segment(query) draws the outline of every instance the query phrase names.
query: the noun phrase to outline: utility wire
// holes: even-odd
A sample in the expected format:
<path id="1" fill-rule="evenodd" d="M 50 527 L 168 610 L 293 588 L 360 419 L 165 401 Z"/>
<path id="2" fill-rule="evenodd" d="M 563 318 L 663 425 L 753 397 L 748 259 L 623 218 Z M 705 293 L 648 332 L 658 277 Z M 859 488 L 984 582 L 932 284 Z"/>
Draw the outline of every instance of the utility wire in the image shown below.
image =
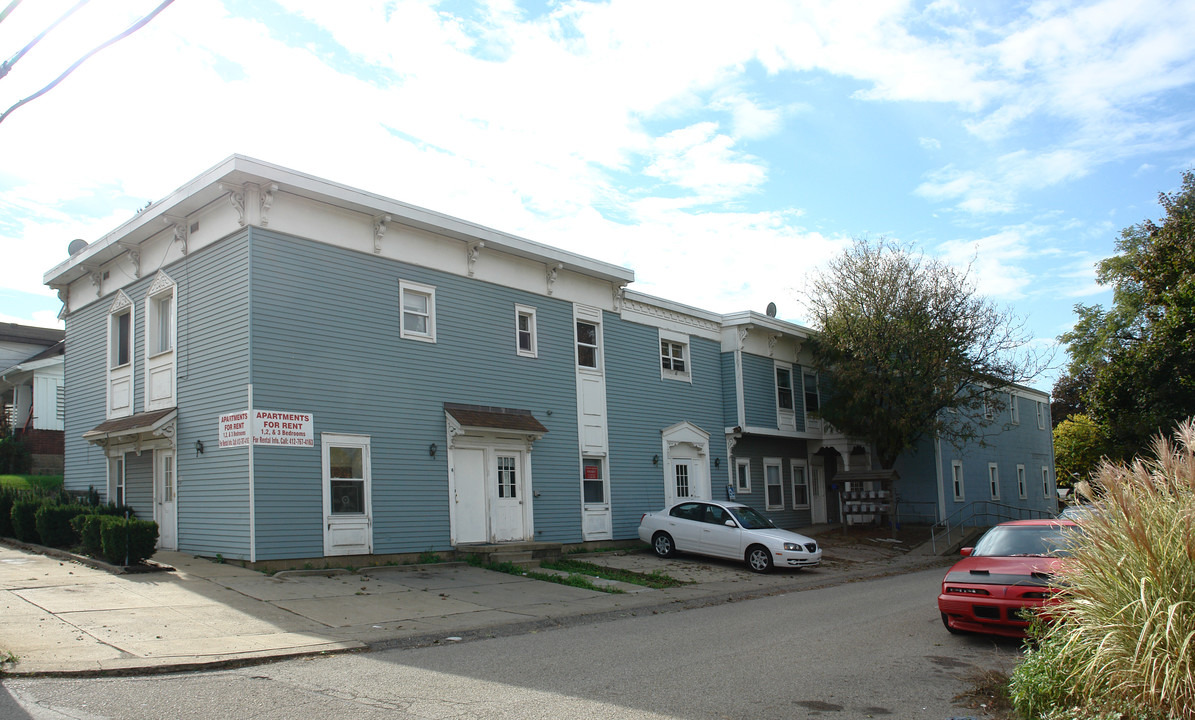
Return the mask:
<path id="1" fill-rule="evenodd" d="M 55 87 L 68 76 L 84 62 L 99 51 L 126 37 L 142 27 L 150 21 L 174 1 L 172 0 L 165 0 L 157 8 L 121 33 L 93 49 L 78 60 L 56 79 L 36 93 L 18 102 L 0 115 L 0 123 L 19 107 L 39 97 Z"/>
<path id="2" fill-rule="evenodd" d="M 13 65 L 31 49 L 47 34 L 63 21 L 89 1 L 81 0 L 79 2 L 38 35 L 23 48 L 2 64 L 0 64 L 0 78 L 6 76 Z M 1 22 L 22 0 L 14 0 L 0 17 Z"/>

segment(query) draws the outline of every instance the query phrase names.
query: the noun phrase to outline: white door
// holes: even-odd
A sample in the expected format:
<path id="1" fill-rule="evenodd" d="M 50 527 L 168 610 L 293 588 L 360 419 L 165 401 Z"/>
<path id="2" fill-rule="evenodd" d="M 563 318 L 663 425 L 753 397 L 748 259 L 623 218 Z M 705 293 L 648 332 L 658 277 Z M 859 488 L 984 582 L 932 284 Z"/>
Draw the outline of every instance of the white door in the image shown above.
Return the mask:
<path id="1" fill-rule="evenodd" d="M 827 522 L 827 513 L 825 483 L 824 468 L 820 465 L 812 465 L 810 469 L 811 519 L 811 524 L 823 524 Z"/>
<path id="2" fill-rule="evenodd" d="M 157 450 L 155 454 L 154 485 L 155 519 L 159 527 L 158 549 L 177 550 L 176 482 L 175 471 L 175 455 L 173 451 Z"/>
<path id="3" fill-rule="evenodd" d="M 670 507 L 675 504 L 691 498 L 695 496 L 694 490 L 693 463 L 688 459 L 678 459 L 671 462 L 671 475 L 666 485 L 666 507 Z"/>
<path id="4" fill-rule="evenodd" d="M 509 451 L 496 451 L 494 455 L 494 464 L 491 482 L 491 519 L 494 543 L 526 539 L 523 518 L 523 489 L 521 476 L 522 462 L 522 454 Z"/>
<path id="5" fill-rule="evenodd" d="M 488 535 L 484 450 L 459 448 L 453 451 L 453 461 L 455 520 L 455 543 L 482 543 L 487 541 Z"/>
<path id="6" fill-rule="evenodd" d="M 587 541 L 612 539 L 612 519 L 608 485 L 605 479 L 604 460 L 600 458 L 582 458 L 583 539 Z"/>
<path id="7" fill-rule="evenodd" d="M 326 556 L 341 555 L 368 554 L 372 552 L 370 441 L 368 436 L 324 434 L 322 438 L 323 464 L 323 490 L 325 523 L 324 534 L 324 551 Z"/>

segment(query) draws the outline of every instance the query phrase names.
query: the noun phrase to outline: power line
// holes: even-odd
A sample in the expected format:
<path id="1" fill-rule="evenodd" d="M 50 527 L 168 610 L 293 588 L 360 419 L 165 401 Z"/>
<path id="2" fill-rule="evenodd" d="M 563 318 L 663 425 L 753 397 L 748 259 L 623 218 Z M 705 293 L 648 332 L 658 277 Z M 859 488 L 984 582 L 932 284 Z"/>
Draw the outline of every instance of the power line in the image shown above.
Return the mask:
<path id="1" fill-rule="evenodd" d="M 89 1 L 87 0 L 80 0 L 74 6 L 50 25 L 7 61 L 0 65 L 0 78 L 6 76 L 13 65 L 31 49 L 47 34 L 63 21 Z M 21 0 L 14 0 L 0 17 L 0 21 L 19 5 Z"/>

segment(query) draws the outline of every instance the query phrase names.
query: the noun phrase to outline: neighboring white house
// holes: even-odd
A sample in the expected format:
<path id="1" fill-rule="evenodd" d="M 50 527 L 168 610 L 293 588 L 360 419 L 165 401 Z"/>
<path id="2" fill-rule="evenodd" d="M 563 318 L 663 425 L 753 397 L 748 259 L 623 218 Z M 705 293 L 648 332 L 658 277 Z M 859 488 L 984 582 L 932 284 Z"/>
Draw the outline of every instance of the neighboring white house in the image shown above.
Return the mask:
<path id="1" fill-rule="evenodd" d="M 64 392 L 64 331 L 0 322 L 0 434 L 16 436 L 28 445 L 34 457 L 34 472 L 54 474 L 61 473 L 63 468 Z"/>

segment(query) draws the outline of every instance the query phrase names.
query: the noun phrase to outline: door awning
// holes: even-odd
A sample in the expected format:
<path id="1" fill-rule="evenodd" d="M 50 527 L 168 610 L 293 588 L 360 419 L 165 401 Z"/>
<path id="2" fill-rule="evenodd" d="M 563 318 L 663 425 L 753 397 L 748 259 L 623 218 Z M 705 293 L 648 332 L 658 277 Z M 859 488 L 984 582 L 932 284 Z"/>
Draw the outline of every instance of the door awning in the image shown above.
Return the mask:
<path id="1" fill-rule="evenodd" d="M 530 410 L 458 404 L 454 403 L 444 403 L 444 409 L 449 421 L 450 430 L 455 423 L 456 429 L 462 432 L 470 431 L 511 433 L 538 439 L 549 430 L 533 416 Z"/>
<path id="2" fill-rule="evenodd" d="M 105 446 L 111 443 L 129 443 L 141 438 L 147 439 L 168 438 L 173 434 L 174 422 L 177 416 L 177 407 L 140 413 L 126 417 L 107 420 L 81 436 L 88 442 L 100 446 Z"/>

